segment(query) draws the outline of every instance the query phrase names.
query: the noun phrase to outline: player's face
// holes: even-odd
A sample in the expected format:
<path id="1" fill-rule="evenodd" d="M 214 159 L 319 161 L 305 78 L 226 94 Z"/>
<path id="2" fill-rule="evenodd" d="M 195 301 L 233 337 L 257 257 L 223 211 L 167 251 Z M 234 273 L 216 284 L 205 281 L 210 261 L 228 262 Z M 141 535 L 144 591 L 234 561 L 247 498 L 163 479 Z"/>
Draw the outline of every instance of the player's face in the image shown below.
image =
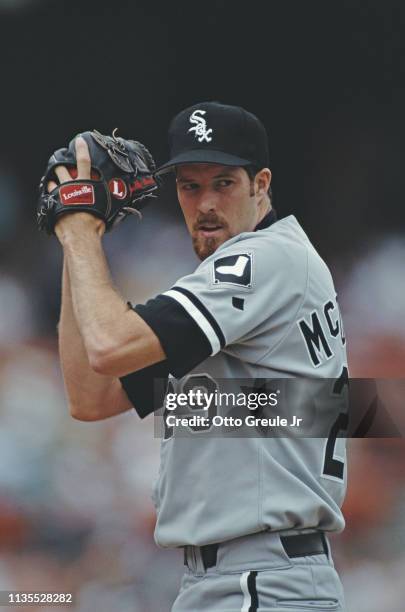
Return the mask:
<path id="1" fill-rule="evenodd" d="M 177 167 L 177 191 L 179 202 L 183 212 L 187 226 L 192 238 L 194 250 L 199 258 L 203 260 L 213 253 L 222 243 L 244 231 L 253 231 L 260 219 L 260 213 L 255 191 L 245 170 L 240 167 L 233 167 L 214 164 L 185 164 Z"/>

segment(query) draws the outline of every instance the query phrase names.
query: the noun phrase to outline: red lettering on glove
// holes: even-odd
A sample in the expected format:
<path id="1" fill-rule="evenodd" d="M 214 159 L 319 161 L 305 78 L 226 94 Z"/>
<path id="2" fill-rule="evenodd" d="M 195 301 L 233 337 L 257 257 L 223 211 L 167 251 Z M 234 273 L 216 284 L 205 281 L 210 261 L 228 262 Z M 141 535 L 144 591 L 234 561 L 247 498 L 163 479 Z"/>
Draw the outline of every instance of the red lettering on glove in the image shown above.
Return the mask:
<path id="1" fill-rule="evenodd" d="M 134 183 L 133 182 L 130 186 L 130 192 L 131 194 L 135 192 L 146 188 L 152 185 L 155 185 L 156 183 L 155 179 L 152 177 L 145 177 L 137 179 Z"/>

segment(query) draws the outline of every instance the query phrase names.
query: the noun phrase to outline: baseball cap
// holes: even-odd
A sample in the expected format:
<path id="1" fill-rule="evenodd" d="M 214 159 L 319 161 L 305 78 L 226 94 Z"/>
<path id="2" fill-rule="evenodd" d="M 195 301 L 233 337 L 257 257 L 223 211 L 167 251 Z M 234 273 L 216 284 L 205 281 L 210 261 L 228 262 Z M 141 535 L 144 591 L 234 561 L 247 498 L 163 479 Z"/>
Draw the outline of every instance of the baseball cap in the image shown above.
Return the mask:
<path id="1" fill-rule="evenodd" d="M 174 117 L 169 128 L 169 141 L 170 157 L 169 161 L 158 168 L 156 175 L 163 174 L 173 169 L 174 166 L 187 163 L 213 163 L 222 165 L 237 166 L 255 165 L 259 168 L 268 167 L 269 163 L 268 140 L 266 130 L 260 120 L 253 114 L 238 106 L 227 105 L 216 102 L 201 102 L 183 110 Z"/>

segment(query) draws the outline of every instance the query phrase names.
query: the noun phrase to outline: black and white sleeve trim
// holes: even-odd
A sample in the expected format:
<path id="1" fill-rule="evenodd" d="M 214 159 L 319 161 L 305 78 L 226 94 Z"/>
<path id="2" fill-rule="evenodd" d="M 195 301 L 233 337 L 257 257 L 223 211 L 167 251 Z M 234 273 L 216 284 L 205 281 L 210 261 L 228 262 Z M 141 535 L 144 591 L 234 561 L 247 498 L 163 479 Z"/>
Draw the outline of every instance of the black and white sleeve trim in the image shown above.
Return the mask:
<path id="1" fill-rule="evenodd" d="M 225 338 L 220 327 L 215 319 L 200 300 L 191 292 L 184 288 L 175 286 L 170 290 L 162 294 L 175 299 L 188 313 L 206 336 L 212 348 L 211 356 L 223 349 L 226 343 Z"/>
<path id="2" fill-rule="evenodd" d="M 194 294 L 181 287 L 174 287 L 168 291 L 150 300 L 144 305 L 138 305 L 133 308 L 136 312 L 149 326 L 159 339 L 166 356 L 169 371 L 174 377 L 179 378 L 183 377 L 210 356 L 215 355 L 226 345 L 224 334 L 213 316 Z"/>

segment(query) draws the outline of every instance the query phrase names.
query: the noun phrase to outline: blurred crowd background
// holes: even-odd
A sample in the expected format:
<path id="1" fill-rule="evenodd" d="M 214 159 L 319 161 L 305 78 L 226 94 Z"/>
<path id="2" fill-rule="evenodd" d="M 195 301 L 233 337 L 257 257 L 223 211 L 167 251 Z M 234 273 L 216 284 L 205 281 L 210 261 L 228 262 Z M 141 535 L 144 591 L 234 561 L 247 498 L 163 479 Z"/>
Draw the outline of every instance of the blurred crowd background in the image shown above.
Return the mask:
<path id="1" fill-rule="evenodd" d="M 171 0 L 167 2 L 0 0 L 1 102 L 0 179 L 0 509 L 0 590 L 73 591 L 77 596 L 76 612 L 158 612 L 170 609 L 182 570 L 181 551 L 161 551 L 153 543 L 154 514 L 150 494 L 157 470 L 159 442 L 153 438 L 153 424 L 130 413 L 99 423 L 79 423 L 68 416 L 58 359 L 56 333 L 60 296 L 61 252 L 56 239 L 37 234 L 35 223 L 36 187 L 51 150 L 65 145 L 79 131 L 96 128 L 105 133 L 118 126 L 122 135 L 143 140 L 161 164 L 167 157 L 166 132 L 171 116 L 191 103 L 212 99 L 244 106 L 262 118 L 270 134 L 275 208 L 281 217 L 294 213 L 333 272 L 345 323 L 351 376 L 399 379 L 394 401 L 402 409 L 405 362 L 405 197 L 405 124 L 405 6 L 400 1 L 285 2 L 280 0 L 252 1 L 245 5 L 223 0 Z M 400 612 L 405 598 L 405 449 L 402 439 L 350 440 L 349 488 L 345 508 L 347 527 L 334 541 L 335 560 L 346 590 L 348 612 Z M 128 300 L 142 302 L 193 269 L 197 263 L 176 205 L 173 184 L 167 183 L 158 201 L 145 210 L 143 222 L 131 218 L 104 240 L 116 286 Z"/>

